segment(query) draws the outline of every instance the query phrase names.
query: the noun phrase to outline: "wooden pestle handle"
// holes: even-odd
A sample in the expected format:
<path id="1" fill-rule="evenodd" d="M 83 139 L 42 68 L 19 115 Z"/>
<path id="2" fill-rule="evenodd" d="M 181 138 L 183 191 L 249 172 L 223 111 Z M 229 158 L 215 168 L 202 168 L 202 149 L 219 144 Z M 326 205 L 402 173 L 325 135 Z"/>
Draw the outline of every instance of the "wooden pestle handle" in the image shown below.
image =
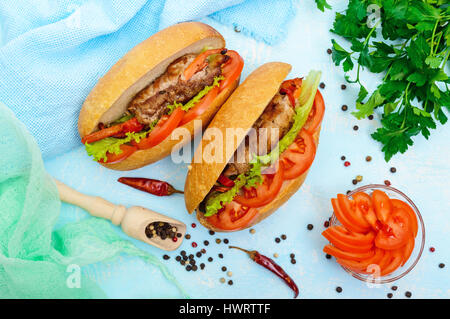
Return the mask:
<path id="1" fill-rule="evenodd" d="M 53 179 L 58 189 L 60 195 L 60 199 L 65 202 L 78 206 L 84 209 L 89 212 L 93 216 L 98 217 L 110 220 L 113 224 L 118 225 L 120 224 L 124 216 L 126 211 L 126 207 L 122 205 L 116 205 L 100 197 L 96 196 L 91 196 L 83 194 L 69 187 L 63 183 L 55 179 Z"/>

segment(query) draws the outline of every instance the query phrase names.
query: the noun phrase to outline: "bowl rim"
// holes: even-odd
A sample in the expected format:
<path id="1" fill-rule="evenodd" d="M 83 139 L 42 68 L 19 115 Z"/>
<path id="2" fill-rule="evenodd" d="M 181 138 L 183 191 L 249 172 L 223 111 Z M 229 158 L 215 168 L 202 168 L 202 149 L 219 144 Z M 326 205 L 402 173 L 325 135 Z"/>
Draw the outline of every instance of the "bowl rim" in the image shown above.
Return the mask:
<path id="1" fill-rule="evenodd" d="M 424 249 L 425 243 L 425 227 L 422 216 L 419 210 L 412 200 L 405 194 L 401 191 L 393 187 L 381 184 L 370 184 L 363 186 L 359 187 L 351 191 L 346 195 L 349 197 L 358 192 L 365 192 L 369 189 L 379 189 L 388 190 L 396 193 L 406 200 L 409 205 L 411 206 L 415 213 L 418 218 L 422 232 L 420 249 L 416 258 L 412 264 L 404 271 L 398 275 L 394 277 L 389 278 L 379 277 L 373 277 L 372 275 L 366 276 L 353 271 L 341 265 L 340 265 L 344 270 L 355 278 L 365 282 L 377 284 L 382 284 L 391 283 L 403 277 L 411 271 L 416 265 L 420 259 Z M 329 225 L 335 224 L 337 220 L 338 221 L 334 211 Z"/>

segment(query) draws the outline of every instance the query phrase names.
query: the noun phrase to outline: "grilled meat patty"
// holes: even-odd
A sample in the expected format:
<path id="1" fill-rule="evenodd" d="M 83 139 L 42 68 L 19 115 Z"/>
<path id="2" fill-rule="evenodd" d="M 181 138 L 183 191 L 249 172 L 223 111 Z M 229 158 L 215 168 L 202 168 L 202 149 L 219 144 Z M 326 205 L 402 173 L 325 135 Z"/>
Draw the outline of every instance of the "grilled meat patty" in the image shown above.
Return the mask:
<path id="1" fill-rule="evenodd" d="M 128 107 L 128 111 L 136 116 L 140 123 L 148 125 L 152 123 L 168 112 L 167 106 L 176 102 L 184 104 L 197 95 L 204 88 L 213 84 L 215 76 L 221 76 L 221 64 L 227 61 L 228 56 L 219 54 L 213 57 L 206 67 L 196 73 L 187 81 L 185 80 L 184 71 L 191 63 L 196 58 L 196 54 L 187 54 L 177 59 L 168 66 L 166 72 L 138 93 L 130 103 Z"/>
<path id="2" fill-rule="evenodd" d="M 251 128 L 255 128 L 250 133 L 256 134 L 257 145 L 250 148 L 250 135 L 246 137 L 244 141 L 238 148 L 223 172 L 225 176 L 232 176 L 247 172 L 250 168 L 250 162 L 252 154 L 255 153 L 255 147 L 257 155 L 265 155 L 275 148 L 281 138 L 288 132 L 292 125 L 295 112 L 287 96 L 277 93 Z M 267 145 L 263 145 L 264 141 L 267 141 Z M 266 130 L 259 130 L 261 129 L 268 129 Z M 259 148 L 260 143 L 262 147 Z"/>

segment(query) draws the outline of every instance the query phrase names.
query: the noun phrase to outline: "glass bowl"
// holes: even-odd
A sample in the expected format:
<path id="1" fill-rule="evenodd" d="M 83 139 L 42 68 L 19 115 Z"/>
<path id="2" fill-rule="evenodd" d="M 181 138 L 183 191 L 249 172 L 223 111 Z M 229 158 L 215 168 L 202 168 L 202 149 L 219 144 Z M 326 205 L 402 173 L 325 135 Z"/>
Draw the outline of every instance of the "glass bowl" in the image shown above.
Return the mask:
<path id="1" fill-rule="evenodd" d="M 422 217 L 419 210 L 409 197 L 402 192 L 392 187 L 379 184 L 371 184 L 369 185 L 363 186 L 356 189 L 347 194 L 348 197 L 352 199 L 352 195 L 358 192 L 363 192 L 370 195 L 376 189 L 382 190 L 391 198 L 395 198 L 403 201 L 410 205 L 417 217 L 418 223 L 418 231 L 415 242 L 414 250 L 408 260 L 403 266 L 398 268 L 393 272 L 391 274 L 380 277 L 376 277 L 372 274 L 362 274 L 351 270 L 341 265 L 343 269 L 354 277 L 364 282 L 382 284 L 394 282 L 409 273 L 415 266 L 418 262 L 422 254 L 425 243 L 425 228 Z M 341 225 L 337 219 L 334 213 L 333 214 L 329 225 Z"/>

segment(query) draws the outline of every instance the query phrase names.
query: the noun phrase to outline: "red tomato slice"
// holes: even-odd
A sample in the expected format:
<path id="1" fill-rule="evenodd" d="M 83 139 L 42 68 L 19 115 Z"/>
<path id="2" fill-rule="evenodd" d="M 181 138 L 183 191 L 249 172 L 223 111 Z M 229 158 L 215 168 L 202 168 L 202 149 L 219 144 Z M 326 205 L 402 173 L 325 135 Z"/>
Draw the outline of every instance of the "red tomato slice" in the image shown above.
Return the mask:
<path id="1" fill-rule="evenodd" d="M 199 54 L 193 61 L 184 71 L 185 81 L 187 81 L 196 73 L 201 70 L 209 64 L 206 60 L 209 56 L 213 54 L 217 54 L 224 50 L 223 48 L 221 49 L 215 49 L 207 50 Z"/>
<path id="2" fill-rule="evenodd" d="M 414 235 L 414 237 L 416 237 L 418 232 L 418 223 L 416 215 L 414 211 L 411 207 L 411 206 L 406 203 L 403 201 L 396 199 L 391 199 L 391 202 L 394 209 L 397 208 L 403 208 L 408 214 L 410 218 L 411 225 L 411 229 Z"/>
<path id="3" fill-rule="evenodd" d="M 137 145 L 139 149 L 147 149 L 153 147 L 157 145 L 167 138 L 172 132 L 179 124 L 186 112 L 180 108 L 176 108 L 172 113 L 165 121 L 162 118 L 157 125 L 150 133 L 147 137 L 141 140 Z"/>
<path id="4" fill-rule="evenodd" d="M 369 231 L 370 229 L 370 224 L 366 221 L 362 215 L 361 211 L 355 209 L 355 203 L 349 200 L 347 196 L 342 194 L 338 194 L 337 197 L 339 205 L 343 213 L 349 221 L 365 230 L 365 232 Z"/>
<path id="5" fill-rule="evenodd" d="M 212 216 L 206 218 L 210 224 L 218 229 L 231 231 L 241 229 L 248 225 L 256 216 L 258 212 L 257 208 L 252 208 L 244 207 L 238 203 L 234 201 L 232 201 L 225 206 L 221 211 Z"/>
<path id="6" fill-rule="evenodd" d="M 400 248 L 404 246 L 412 235 L 410 228 L 409 214 L 404 209 L 400 208 L 396 208 L 383 226 L 378 233 L 375 239 L 375 245 L 380 248 L 388 250 L 395 250 Z"/>
<path id="7" fill-rule="evenodd" d="M 360 233 L 365 233 L 366 231 L 365 229 L 358 226 L 358 225 L 354 224 L 349 220 L 347 219 L 345 215 L 342 211 L 339 204 L 337 199 L 336 198 L 332 198 L 331 200 L 334 212 L 337 218 L 342 225 L 347 229 L 353 232 Z"/>
<path id="8" fill-rule="evenodd" d="M 134 146 L 124 144 L 119 147 L 122 151 L 122 152 L 118 154 L 111 153 L 107 152 L 107 160 L 103 162 L 103 159 L 99 160 L 99 162 L 112 164 L 115 163 L 121 162 L 135 152 L 138 148 Z"/>
<path id="9" fill-rule="evenodd" d="M 214 87 L 211 91 L 200 100 L 196 105 L 186 112 L 186 113 L 179 124 L 179 126 L 181 126 L 191 121 L 199 116 L 210 107 L 211 104 L 217 96 L 219 92 L 219 88 L 218 87 Z"/>
<path id="10" fill-rule="evenodd" d="M 272 175 L 263 175 L 263 183 L 256 187 L 251 190 L 244 191 L 244 195 L 237 195 L 233 200 L 245 206 L 250 207 L 259 207 L 264 206 L 270 203 L 277 195 L 280 190 L 283 183 L 283 170 L 278 164 L 278 168 L 276 173 Z"/>
<path id="11" fill-rule="evenodd" d="M 340 249 L 331 245 L 328 245 L 324 246 L 323 251 L 328 254 L 333 256 L 338 259 L 344 259 L 360 261 L 371 257 L 375 254 L 375 250 L 374 249 L 364 252 L 355 253 L 353 252 L 347 252 Z"/>
<path id="12" fill-rule="evenodd" d="M 316 151 L 316 146 L 313 138 L 311 134 L 304 130 L 301 130 L 295 142 L 293 143 L 281 154 L 280 159 L 281 166 L 283 167 L 284 173 L 284 179 L 288 180 L 297 178 L 309 169 L 314 159 Z"/>
<path id="13" fill-rule="evenodd" d="M 302 79 L 300 78 L 296 78 L 288 80 L 287 80 L 283 82 L 280 89 L 280 93 L 288 94 L 287 95 L 290 101 L 292 107 L 295 108 L 296 106 L 296 101 L 300 95 L 301 91 Z"/>
<path id="14" fill-rule="evenodd" d="M 408 261 L 414 249 L 415 245 L 415 241 L 413 237 L 410 237 L 406 245 L 404 246 L 403 251 L 403 261 L 401 265 L 402 267 Z"/>
<path id="15" fill-rule="evenodd" d="M 369 273 L 368 271 L 368 267 L 372 265 L 378 265 L 379 261 L 384 257 L 385 251 L 381 249 L 377 248 L 375 248 L 375 254 L 371 257 L 367 259 L 359 261 L 350 260 L 342 259 L 337 259 L 337 262 L 341 264 L 343 266 L 357 272 L 362 273 Z"/>
<path id="16" fill-rule="evenodd" d="M 383 223 L 386 223 L 392 211 L 392 205 L 390 199 L 386 194 L 385 192 L 378 190 L 374 190 L 372 194 L 372 199 L 375 210 L 375 212 L 379 221 Z"/>
<path id="17" fill-rule="evenodd" d="M 303 128 L 312 134 L 313 133 L 318 129 L 323 119 L 325 110 L 325 106 L 323 98 L 323 97 L 318 89 L 317 92 L 315 96 L 313 107 L 309 115 L 308 119 Z"/>
<path id="18" fill-rule="evenodd" d="M 324 231 L 330 233 L 334 237 L 338 238 L 340 240 L 352 245 L 372 245 L 374 241 L 375 237 L 375 232 L 371 231 L 366 234 L 362 234 L 354 232 L 349 231 L 342 226 L 331 226 Z"/>
<path id="19" fill-rule="evenodd" d="M 362 214 L 364 218 L 373 229 L 377 231 L 379 230 L 379 223 L 375 212 L 373 208 L 372 201 L 370 195 L 367 194 L 362 192 L 358 192 L 354 194 L 353 193 L 352 197 L 355 203 L 355 208 Z"/>
<path id="20" fill-rule="evenodd" d="M 345 251 L 350 252 L 358 253 L 361 252 L 366 252 L 372 249 L 373 247 L 373 243 L 365 244 L 351 244 L 340 238 L 341 237 L 334 236 L 334 234 L 327 229 L 322 234 L 328 241 L 336 247 Z"/>
<path id="21" fill-rule="evenodd" d="M 222 74 L 225 78 L 221 83 L 219 87 L 220 88 L 220 92 L 236 81 L 242 72 L 244 65 L 244 61 L 240 55 L 236 51 L 232 50 L 228 50 L 226 54 L 231 58 L 231 59 L 222 66 Z"/>
<path id="22" fill-rule="evenodd" d="M 399 268 L 403 261 L 403 256 L 402 251 L 401 249 L 397 249 L 397 250 L 390 251 L 392 256 L 390 261 L 386 266 L 385 265 L 381 271 L 380 276 L 384 276 L 389 274 L 393 272 L 398 268 Z"/>

